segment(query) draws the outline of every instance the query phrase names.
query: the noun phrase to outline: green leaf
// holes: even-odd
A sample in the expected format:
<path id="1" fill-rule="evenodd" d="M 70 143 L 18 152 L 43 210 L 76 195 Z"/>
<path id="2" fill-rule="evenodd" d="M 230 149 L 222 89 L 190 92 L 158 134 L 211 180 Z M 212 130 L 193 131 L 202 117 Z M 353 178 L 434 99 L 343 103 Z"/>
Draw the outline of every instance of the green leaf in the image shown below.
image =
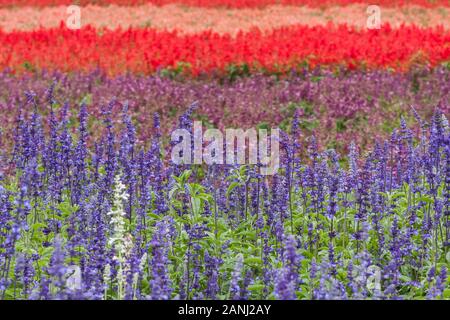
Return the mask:
<path id="1" fill-rule="evenodd" d="M 262 261 L 260 257 L 247 257 L 249 258 L 245 258 L 245 260 L 244 260 L 246 264 L 262 264 Z"/>
<path id="2" fill-rule="evenodd" d="M 230 194 L 238 185 L 239 187 L 239 183 L 235 181 L 234 182 L 233 181 L 227 189 L 226 195 L 228 198 Z"/>
<path id="3" fill-rule="evenodd" d="M 258 292 L 263 290 L 265 286 L 262 284 L 253 284 L 248 286 L 248 290 L 253 291 L 254 291 Z"/>
<path id="4" fill-rule="evenodd" d="M 160 216 L 154 213 L 148 213 L 147 216 L 155 219 L 158 220 L 161 218 Z"/>
<path id="5" fill-rule="evenodd" d="M 35 231 L 41 228 L 47 227 L 46 226 L 46 224 L 42 223 L 35 223 L 31 225 L 30 228 L 33 231 Z"/>
<path id="6" fill-rule="evenodd" d="M 450 289 L 445 289 L 443 293 L 443 297 L 446 299 L 449 299 L 450 297 Z"/>

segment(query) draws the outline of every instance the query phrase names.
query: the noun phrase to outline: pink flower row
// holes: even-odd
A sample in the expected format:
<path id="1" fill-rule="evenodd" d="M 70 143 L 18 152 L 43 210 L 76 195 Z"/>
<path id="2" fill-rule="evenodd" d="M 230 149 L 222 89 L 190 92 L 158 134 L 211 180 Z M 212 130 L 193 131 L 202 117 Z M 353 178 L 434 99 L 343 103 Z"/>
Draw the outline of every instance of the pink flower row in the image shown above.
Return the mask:
<path id="1" fill-rule="evenodd" d="M 366 29 L 367 16 L 366 5 L 356 4 L 343 7 L 329 7 L 321 9 L 316 8 L 274 5 L 261 9 L 239 9 L 184 7 L 177 5 L 158 6 L 147 4 L 139 6 L 121 7 L 114 5 L 106 7 L 95 5 L 89 5 L 81 8 L 81 26 L 91 25 L 97 28 L 136 27 L 150 27 L 161 30 L 180 30 L 185 33 L 196 33 L 209 29 L 222 34 L 226 33 L 234 35 L 240 30 L 247 31 L 254 27 L 264 30 L 268 30 L 285 26 L 297 24 L 318 25 L 330 22 L 337 24 L 346 24 Z M 61 21 L 66 21 L 68 17 L 66 5 L 41 8 L 26 7 L 18 9 L 0 9 L 0 28 L 6 31 L 19 30 L 32 30 L 42 27 L 46 28 L 57 27 Z M 390 24 L 396 28 L 403 23 L 426 27 L 433 27 L 437 25 L 443 25 L 445 29 L 450 29 L 450 8 L 431 8 L 426 10 L 417 6 L 410 6 L 401 8 L 382 8 L 381 15 L 381 22 Z"/>

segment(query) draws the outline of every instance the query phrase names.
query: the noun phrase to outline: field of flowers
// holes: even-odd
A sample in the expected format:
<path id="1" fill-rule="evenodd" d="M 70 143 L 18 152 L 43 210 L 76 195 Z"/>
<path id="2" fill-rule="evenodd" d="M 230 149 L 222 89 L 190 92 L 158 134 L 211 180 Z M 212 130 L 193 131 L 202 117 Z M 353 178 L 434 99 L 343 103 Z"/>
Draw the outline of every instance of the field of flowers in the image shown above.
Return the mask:
<path id="1" fill-rule="evenodd" d="M 362 0 L 79 0 L 75 1 L 67 0 L 0 0 L 0 6 L 8 7 L 21 6 L 45 6 L 78 4 L 83 5 L 87 5 L 92 3 L 105 5 L 114 4 L 125 6 L 130 6 L 148 3 L 160 6 L 170 4 L 182 4 L 188 6 L 211 7 L 230 7 L 237 8 L 262 7 L 275 4 L 292 5 L 316 7 L 320 7 L 334 5 L 338 5 L 343 6 L 356 3 L 367 3 Z M 449 6 L 449 0 L 378 0 L 377 3 L 383 6 L 398 6 L 419 5 L 425 7 L 444 7 Z"/>
<path id="2" fill-rule="evenodd" d="M 64 11 L 70 0 L 4 1 L 0 2 L 0 300 L 49 299 L 150 300 L 359 299 L 450 299 L 450 28 L 448 24 L 449 1 L 378 1 L 382 11 L 403 12 L 372 31 L 362 21 L 326 19 L 330 11 L 348 10 L 367 17 L 365 1 L 335 0 L 236 0 L 145 0 L 77 1 L 87 22 L 77 30 L 68 29 L 61 13 L 45 17 L 53 9 Z M 262 159 L 255 164 L 176 164 L 172 158 L 176 145 L 170 135 L 178 128 L 194 134 L 194 121 L 202 121 L 202 128 L 279 129 L 280 167 L 274 175 L 262 175 Z M 199 15 L 214 12 L 214 25 L 195 25 L 169 17 L 174 12 Z M 280 17 L 289 10 L 300 10 L 307 16 L 323 15 L 310 23 Z M 133 22 L 141 7 L 159 17 L 160 23 Z M 259 14 L 267 20 L 251 22 Z M 272 12 L 281 18 L 273 25 Z"/>
<path id="3" fill-rule="evenodd" d="M 32 31 L 0 32 L 0 68 L 10 67 L 19 72 L 47 69 L 54 69 L 67 72 L 77 70 L 88 71 L 99 69 L 111 75 L 126 73 L 148 74 L 163 69 L 174 72 L 197 75 L 230 72 L 252 72 L 283 73 L 306 66 L 313 69 L 317 66 L 345 67 L 351 69 L 361 69 L 388 68 L 398 70 L 408 69 L 417 64 L 425 64 L 433 67 L 447 61 L 450 56 L 450 31 L 442 28 L 423 29 L 413 26 L 403 26 L 393 30 L 389 25 L 385 25 L 379 30 L 359 30 L 343 25 L 312 26 L 302 25 L 283 27 L 266 33 L 256 29 L 252 31 L 239 33 L 234 37 L 207 31 L 191 35 L 178 35 L 176 31 L 160 31 L 152 29 L 103 30 L 100 34 L 94 27 L 86 27 L 74 32 L 62 25 L 58 28 Z"/>

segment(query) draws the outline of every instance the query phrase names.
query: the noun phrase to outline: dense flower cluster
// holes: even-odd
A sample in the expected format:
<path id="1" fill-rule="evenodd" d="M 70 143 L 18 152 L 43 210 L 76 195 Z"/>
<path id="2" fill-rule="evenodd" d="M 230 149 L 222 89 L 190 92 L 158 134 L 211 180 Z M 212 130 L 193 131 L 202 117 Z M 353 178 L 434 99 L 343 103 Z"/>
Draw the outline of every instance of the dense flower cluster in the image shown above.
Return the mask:
<path id="1" fill-rule="evenodd" d="M 17 116 L 14 151 L 2 159 L 14 165 L 13 174 L 3 176 L 0 185 L 0 297 L 4 299 L 21 298 L 44 299 L 234 299 L 275 298 L 279 299 L 448 298 L 448 271 L 450 239 L 450 131 L 448 119 L 437 109 L 429 123 L 416 114 L 419 130 L 417 136 L 403 120 L 388 140 L 377 142 L 371 151 L 362 156 L 354 143 L 350 149 L 347 169 L 340 164 L 341 156 L 333 150 L 320 151 L 314 139 L 303 145 L 298 143 L 300 133 L 296 116 L 291 136 L 283 134 L 280 143 L 282 149 L 281 167 L 277 174 L 269 178 L 259 175 L 258 166 L 176 166 L 160 157 L 161 138 L 158 115 L 155 119 L 151 146 L 147 150 L 135 137 L 135 130 L 124 103 L 121 123 L 114 123 L 111 116 L 116 100 L 103 107 L 103 134 L 90 148 L 87 144 L 89 115 L 85 106 L 80 106 L 75 135 L 69 134 L 69 104 L 59 107 L 52 86 L 40 104 L 32 92 L 25 95 L 35 111 Z M 182 127 L 191 128 L 191 108 L 179 119 Z M 45 103 L 51 108 L 44 121 L 41 117 Z"/>
<path id="2" fill-rule="evenodd" d="M 126 6 L 139 5 L 147 3 L 158 5 L 177 4 L 181 4 L 189 6 L 212 7 L 250 8 L 255 7 L 261 7 L 276 4 L 304 6 L 319 7 L 334 5 L 338 5 L 342 6 L 357 3 L 367 3 L 367 0 L 79 0 L 75 1 L 71 0 L 0 0 L 0 6 L 8 7 L 11 6 L 40 6 L 63 5 L 69 5 L 74 3 L 80 5 L 85 5 L 93 3 L 105 5 L 114 4 Z M 378 0 L 376 5 L 387 6 L 397 6 L 416 5 L 426 7 L 450 6 L 448 0 Z"/>
<path id="3" fill-rule="evenodd" d="M 354 140 L 362 147 L 373 142 L 377 138 L 386 138 L 395 126 L 399 125 L 400 115 L 412 121 L 411 106 L 424 118 L 429 119 L 435 106 L 439 106 L 443 113 L 450 114 L 450 74 L 444 67 L 431 70 L 418 69 L 402 74 L 380 71 L 365 72 L 361 71 L 349 72 L 345 70 L 335 73 L 322 70 L 305 71 L 278 78 L 259 75 L 252 75 L 221 80 L 201 79 L 190 81 L 183 79 L 173 79 L 160 75 L 142 77 L 131 75 L 107 78 L 105 74 L 94 72 L 87 74 L 76 73 L 69 75 L 58 72 L 42 73 L 20 77 L 14 76 L 7 72 L 0 74 L 0 119 L 3 130 L 3 143 L 10 146 L 17 113 L 27 100 L 23 92 L 24 88 L 37 93 L 37 99 L 41 100 L 47 88 L 54 82 L 58 93 L 74 106 L 85 100 L 89 112 L 97 118 L 101 117 L 102 105 L 115 97 L 121 101 L 128 101 L 130 115 L 136 120 L 137 138 L 146 142 L 154 132 L 151 126 L 154 112 L 160 113 L 162 132 L 167 135 L 180 115 L 196 100 L 199 104 L 194 116 L 219 128 L 232 127 L 257 127 L 278 126 L 288 131 L 292 126 L 292 117 L 296 111 L 301 116 L 300 126 L 306 137 L 314 132 L 320 145 L 328 145 L 346 153 L 346 141 Z M 112 115 L 115 120 L 120 120 L 120 110 L 116 107 Z M 76 107 L 71 114 L 77 114 Z"/>
<path id="4" fill-rule="evenodd" d="M 115 75 L 130 72 L 140 74 L 148 74 L 163 69 L 195 75 L 206 73 L 220 73 L 229 72 L 235 68 L 251 71 L 263 71 L 273 73 L 283 73 L 306 65 L 313 67 L 318 65 L 343 66 L 353 69 L 391 68 L 397 70 L 406 70 L 418 64 L 435 66 L 450 59 L 450 31 L 439 28 L 422 29 L 415 26 L 402 26 L 393 30 L 389 25 L 385 25 L 379 30 L 359 30 L 343 25 L 336 26 L 331 24 L 326 26 L 316 26 L 296 25 L 263 32 L 257 29 L 247 32 L 240 32 L 234 37 L 207 31 L 190 35 L 179 35 L 176 31 L 168 32 L 152 29 L 104 30 L 100 31 L 88 26 L 78 30 L 69 30 L 63 25 L 58 28 L 37 30 L 32 32 L 0 32 L 0 69 L 11 68 L 18 72 L 46 69 L 65 71 L 88 71 L 99 68 L 110 75 Z"/>

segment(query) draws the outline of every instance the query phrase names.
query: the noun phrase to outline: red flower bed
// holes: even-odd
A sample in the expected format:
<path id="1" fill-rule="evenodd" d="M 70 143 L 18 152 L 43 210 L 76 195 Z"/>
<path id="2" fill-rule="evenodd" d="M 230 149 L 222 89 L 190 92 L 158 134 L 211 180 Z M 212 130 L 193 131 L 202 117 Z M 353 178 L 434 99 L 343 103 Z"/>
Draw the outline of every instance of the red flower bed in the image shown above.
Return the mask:
<path id="1" fill-rule="evenodd" d="M 18 72 L 44 69 L 65 71 L 101 69 L 111 75 L 127 72 L 142 74 L 148 74 L 163 68 L 173 68 L 196 75 L 203 72 L 221 72 L 229 70 L 230 66 L 245 66 L 250 71 L 285 72 L 306 64 L 312 67 L 317 65 L 344 66 L 351 69 L 362 68 L 392 68 L 396 70 L 405 70 L 416 64 L 426 64 L 434 66 L 450 59 L 450 31 L 441 28 L 423 29 L 413 26 L 403 26 L 395 30 L 386 24 L 379 30 L 358 30 L 344 25 L 312 26 L 297 25 L 264 32 L 255 29 L 249 32 L 238 33 L 236 37 L 209 32 L 187 35 L 149 29 L 107 30 L 97 30 L 91 27 L 86 27 L 76 31 L 69 30 L 63 26 L 51 29 L 43 29 L 30 32 L 0 32 L 0 68 L 10 68 Z"/>
<path id="2" fill-rule="evenodd" d="M 261 7 L 273 4 L 298 5 L 306 5 L 312 7 L 319 7 L 333 5 L 345 5 L 357 3 L 369 4 L 376 4 L 382 6 L 400 6 L 417 5 L 427 7 L 450 6 L 449 0 L 379 0 L 374 3 L 364 0 L 77 0 L 12 0 L 0 0 L 0 6 L 43 6 L 60 5 L 77 4 L 81 5 L 94 4 L 109 5 L 107 4 L 128 5 L 138 5 L 146 3 L 151 3 L 156 5 L 177 4 L 182 4 L 190 6 L 213 7 L 219 7 L 219 6 L 235 8 Z"/>

